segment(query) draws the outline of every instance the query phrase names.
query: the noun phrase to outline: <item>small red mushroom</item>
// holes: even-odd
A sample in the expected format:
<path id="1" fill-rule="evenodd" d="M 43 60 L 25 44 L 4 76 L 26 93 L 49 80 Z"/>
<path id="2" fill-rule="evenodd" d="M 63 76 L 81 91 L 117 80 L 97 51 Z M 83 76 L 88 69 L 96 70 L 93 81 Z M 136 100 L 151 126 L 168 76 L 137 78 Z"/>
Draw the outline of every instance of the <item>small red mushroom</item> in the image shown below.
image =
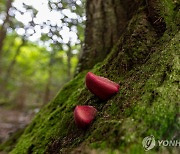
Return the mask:
<path id="1" fill-rule="evenodd" d="M 119 91 L 119 85 L 116 83 L 106 78 L 99 76 L 96 75 L 90 72 L 88 72 L 86 76 L 86 85 L 89 90 L 94 94 L 100 98 L 100 99 L 105 100 L 109 98 L 113 95 Z"/>
<path id="2" fill-rule="evenodd" d="M 74 119 L 76 124 L 79 128 L 86 129 L 91 123 L 94 119 L 96 115 L 97 111 L 93 106 L 83 105 L 80 105 L 76 106 L 76 107 L 74 111 Z"/>

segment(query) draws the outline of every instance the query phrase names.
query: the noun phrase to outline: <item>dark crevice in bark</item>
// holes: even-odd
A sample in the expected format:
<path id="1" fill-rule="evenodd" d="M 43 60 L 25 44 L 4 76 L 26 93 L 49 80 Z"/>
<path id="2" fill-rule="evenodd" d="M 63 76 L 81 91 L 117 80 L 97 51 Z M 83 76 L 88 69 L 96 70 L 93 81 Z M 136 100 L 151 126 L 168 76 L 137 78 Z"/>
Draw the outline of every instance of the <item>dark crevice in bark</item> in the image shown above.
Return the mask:
<path id="1" fill-rule="evenodd" d="M 35 147 L 33 143 L 28 149 L 28 152 L 26 153 L 31 154 L 33 153 L 33 148 Z"/>
<path id="2" fill-rule="evenodd" d="M 146 0 L 146 7 L 147 5 L 146 11 L 148 18 L 149 21 L 154 28 L 158 36 L 161 37 L 164 33 L 166 30 L 166 24 L 163 18 L 160 14 L 160 10 L 158 8 L 159 0 Z"/>
<path id="3" fill-rule="evenodd" d="M 141 10 L 141 14 L 139 11 L 139 17 L 134 16 L 132 20 L 127 27 L 131 27 L 131 29 L 126 29 L 122 37 L 119 41 L 116 47 L 116 51 L 110 59 L 108 59 L 107 65 L 103 65 L 103 71 L 111 70 L 112 72 L 117 73 L 117 75 L 130 70 L 137 64 L 142 64 L 146 62 L 154 50 L 151 46 L 152 44 L 156 42 L 157 38 L 157 36 L 156 32 L 149 22 L 146 14 L 145 10 Z M 148 42 L 147 40 L 148 37 Z"/>

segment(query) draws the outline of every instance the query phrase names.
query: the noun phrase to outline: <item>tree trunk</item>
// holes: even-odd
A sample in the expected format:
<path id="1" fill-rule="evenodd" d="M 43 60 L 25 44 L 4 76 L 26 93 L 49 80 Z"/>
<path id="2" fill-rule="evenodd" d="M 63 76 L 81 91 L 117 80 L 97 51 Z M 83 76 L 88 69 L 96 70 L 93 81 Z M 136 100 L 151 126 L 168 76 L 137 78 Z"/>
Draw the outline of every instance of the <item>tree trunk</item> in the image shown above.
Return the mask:
<path id="1" fill-rule="evenodd" d="M 52 72 L 51 67 L 49 67 L 48 72 L 48 78 L 47 83 L 45 87 L 44 97 L 43 100 L 44 104 L 47 104 L 50 100 L 50 94 L 51 96 L 50 89 L 52 77 Z"/>
<path id="2" fill-rule="evenodd" d="M 13 58 L 7 69 L 6 73 L 5 71 L 5 77 L 4 75 L 3 81 L 0 88 L 3 93 L 4 93 L 4 97 L 7 98 L 9 96 L 9 92 L 6 88 L 7 85 L 9 80 L 11 77 L 11 75 L 13 71 L 14 65 L 15 67 L 17 57 L 20 53 L 21 52 L 21 48 L 25 45 L 25 40 L 23 39 L 21 44 L 19 45 Z"/>
<path id="3" fill-rule="evenodd" d="M 67 67 L 68 65 L 67 70 L 68 79 L 69 81 L 72 77 L 71 68 L 71 63 L 72 53 L 71 49 L 72 51 L 71 46 L 72 45 L 68 44 L 67 58 Z"/>
<path id="4" fill-rule="evenodd" d="M 79 71 L 81 72 L 60 91 L 54 100 L 53 100 L 39 112 L 20 138 L 16 146 L 11 153 L 110 153 L 144 153 L 142 142 L 144 137 L 153 135 L 156 140 L 177 140 L 179 137 L 179 90 L 178 86 L 179 82 L 179 58 L 180 22 L 179 1 L 161 0 L 154 0 L 156 1 L 147 0 L 146 3 L 139 0 L 135 2 L 131 0 L 124 1 L 112 0 L 87 0 L 87 17 L 84 54 L 86 59 L 81 58 L 80 62 L 81 66 Z M 102 101 L 88 91 L 84 83 L 86 72 L 91 71 L 96 74 L 106 77 L 120 84 L 120 89 L 118 93 L 108 100 Z M 90 127 L 86 130 L 78 129 L 73 120 L 73 111 L 76 105 L 91 105 L 97 108 L 98 114 Z M 158 152 L 163 153 L 174 152 L 178 153 L 178 149 L 174 147 L 156 147 L 151 150 L 152 154 Z M 90 70 L 88 69 L 93 67 L 99 61 L 103 61 Z M 105 56 L 108 54 L 107 58 L 103 60 Z M 80 71 L 86 69 L 88 71 Z"/>
<path id="5" fill-rule="evenodd" d="M 50 91 L 52 76 L 52 68 L 54 61 L 54 53 L 51 53 L 49 61 L 48 70 L 48 78 L 46 86 L 45 85 L 45 90 L 43 100 L 44 104 L 48 104 L 46 103 L 50 101 L 50 97 L 51 93 Z"/>
<path id="6" fill-rule="evenodd" d="M 21 86 L 20 86 L 16 96 L 15 102 L 17 110 L 23 111 L 24 108 L 27 95 L 28 92 L 27 91 L 26 83 L 23 82 Z"/>
<path id="7" fill-rule="evenodd" d="M 121 0 L 106 0 L 108 1 L 100 0 L 87 0 L 86 7 L 86 11 L 87 17 L 85 35 L 85 45 L 77 68 L 77 72 L 80 72 L 86 69 L 90 69 L 91 68 L 97 63 L 102 61 L 107 55 L 111 50 L 114 45 L 118 40 L 121 35 L 122 35 L 125 28 L 134 11 L 136 10 L 139 4 L 135 1 L 131 0 L 129 0 L 125 2 Z"/>
<path id="8" fill-rule="evenodd" d="M 6 37 L 7 30 L 9 22 L 9 17 L 10 17 L 8 12 L 9 12 L 10 9 L 12 4 L 12 0 L 8 0 L 6 6 L 6 17 L 3 23 L 3 24 L 0 29 L 0 59 L 2 55 L 2 52 L 3 42 Z"/>
<path id="9" fill-rule="evenodd" d="M 7 80 L 10 78 L 11 74 L 16 63 L 17 58 L 20 54 L 21 53 L 21 49 L 25 44 L 25 40 L 23 39 L 21 44 L 19 45 L 13 58 L 10 64 L 7 69 L 4 80 L 6 81 Z"/>
<path id="10" fill-rule="evenodd" d="M 1 60 L 2 54 L 3 50 L 2 52 L 3 45 L 4 39 L 5 41 L 8 26 L 9 22 L 9 17 L 10 17 L 8 12 L 9 12 L 10 9 L 12 4 L 12 0 L 8 0 L 6 4 L 6 17 L 1 27 L 0 28 L 0 75 L 2 70 L 1 66 L 2 68 L 1 63 L 2 63 Z"/>

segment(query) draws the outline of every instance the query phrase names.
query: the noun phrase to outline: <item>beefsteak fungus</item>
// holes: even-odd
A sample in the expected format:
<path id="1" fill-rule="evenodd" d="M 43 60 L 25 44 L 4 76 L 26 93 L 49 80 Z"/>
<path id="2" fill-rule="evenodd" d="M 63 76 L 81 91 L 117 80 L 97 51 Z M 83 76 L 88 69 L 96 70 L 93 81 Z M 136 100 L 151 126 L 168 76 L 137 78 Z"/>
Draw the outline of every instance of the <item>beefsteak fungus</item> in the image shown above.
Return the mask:
<path id="1" fill-rule="evenodd" d="M 106 100 L 112 96 L 119 91 L 119 85 L 116 83 L 106 78 L 99 76 L 96 75 L 90 72 L 88 72 L 86 76 L 86 85 L 87 87 L 90 91 L 91 92 L 100 98 L 100 99 L 105 100 Z"/>
<path id="2" fill-rule="evenodd" d="M 88 127 L 94 119 L 96 115 L 97 111 L 93 106 L 83 105 L 80 105 L 76 106 L 76 107 L 74 111 L 74 118 L 76 125 L 80 128 L 84 129 Z"/>

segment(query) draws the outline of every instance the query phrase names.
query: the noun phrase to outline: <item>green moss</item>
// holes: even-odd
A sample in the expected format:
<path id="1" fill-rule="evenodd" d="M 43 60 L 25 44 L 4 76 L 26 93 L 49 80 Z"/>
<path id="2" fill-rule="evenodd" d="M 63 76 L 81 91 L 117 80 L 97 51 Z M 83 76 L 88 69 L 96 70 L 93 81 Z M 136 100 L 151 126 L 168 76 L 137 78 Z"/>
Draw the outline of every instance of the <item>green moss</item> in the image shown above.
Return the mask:
<path id="1" fill-rule="evenodd" d="M 97 142 L 104 141 L 108 142 L 108 147 L 126 147 L 130 144 L 134 145 L 133 148 L 141 144 L 143 137 L 150 135 L 154 135 L 156 139 L 171 139 L 173 133 L 168 129 L 173 125 L 177 125 L 176 117 L 179 112 L 178 105 L 180 98 L 178 95 L 179 87 L 178 89 L 179 75 L 179 59 L 178 54 L 180 34 L 179 32 L 169 43 L 160 46 L 155 53 L 151 56 L 150 60 L 139 68 L 139 70 L 136 68 L 127 74 L 125 81 L 121 86 L 121 92 L 114 98 L 108 102 L 109 107 L 104 110 L 104 116 L 109 118 L 107 120 L 103 118 L 96 122 L 94 128 L 101 128 L 95 130 L 92 134 L 90 138 L 95 139 L 91 141 L 94 145 Z M 116 127 L 112 124 L 112 119 L 114 119 L 113 122 L 118 125 L 118 129 L 116 132 L 121 133 L 113 135 L 113 131 Z M 166 49 L 160 49 L 164 46 L 166 46 Z M 117 137 L 118 142 L 113 140 Z M 136 142 L 139 137 L 139 141 L 137 144 Z M 103 125 L 100 121 L 105 123 Z M 140 152 L 142 147 L 140 145 Z M 119 114 L 117 110 L 117 109 L 119 109 Z M 171 136 L 167 135 L 171 133 Z M 115 98 L 119 97 L 119 99 Z"/>
<path id="2" fill-rule="evenodd" d="M 141 143 L 144 137 L 150 135 L 154 135 L 156 139 L 172 139 L 173 134 L 177 133 L 180 124 L 176 119 L 178 112 L 179 114 L 178 104 L 180 97 L 178 94 L 179 89 L 178 85 L 180 76 L 179 75 L 179 59 L 178 55 L 180 44 L 179 46 L 180 33 L 178 33 L 170 42 L 161 44 L 156 49 L 157 51 L 152 54 L 150 58 L 145 64 L 136 67 L 125 75 L 125 77 L 121 84 L 120 92 L 114 97 L 106 103 L 100 113 L 101 114 L 90 129 L 89 131 L 91 132 L 88 137 L 82 144 L 89 145 L 93 150 L 94 148 L 103 150 L 112 149 L 118 149 L 124 152 L 129 153 L 144 153 Z M 157 147 L 150 152 L 156 153 L 159 148 Z"/>
<path id="3" fill-rule="evenodd" d="M 172 0 L 161 0 L 160 3 L 161 16 L 165 19 L 166 24 L 167 28 L 168 29 L 172 32 L 176 32 L 177 30 L 178 28 L 179 30 L 180 19 L 179 21 L 180 17 L 180 10 L 179 12 L 180 6 L 180 1 Z"/>
<path id="4" fill-rule="evenodd" d="M 97 150 L 101 149 L 107 151 L 107 153 L 114 153 L 118 151 L 129 153 L 144 153 L 141 143 L 143 138 L 149 135 L 154 135 L 156 139 L 171 139 L 174 134 L 179 130 L 179 121 L 177 120 L 178 108 L 178 103 L 180 99 L 178 94 L 179 88 L 179 56 L 178 56 L 180 45 L 179 46 L 180 34 L 176 29 L 176 35 L 172 38 L 169 28 L 162 38 L 157 40 L 156 34 L 152 27 L 148 21 L 145 13 L 142 8 L 132 19 L 128 26 L 127 31 L 121 38 L 108 57 L 103 62 L 96 65 L 91 71 L 95 73 L 109 78 L 114 81 L 119 82 L 120 86 L 120 92 L 107 101 L 101 101 L 89 92 L 85 87 L 84 79 L 87 72 L 83 72 L 65 86 L 53 100 L 39 112 L 20 139 L 17 145 L 11 153 L 55 153 L 59 152 L 68 153 L 76 148 L 84 149 Z M 98 114 L 94 122 L 88 130 L 84 131 L 77 129 L 73 121 L 73 109 L 78 104 L 86 104 L 95 106 L 98 110 Z M 150 152 L 154 153 L 161 149 L 157 147 Z M 172 15 L 169 19 L 165 19 L 167 24 L 171 19 L 173 13 L 169 13 Z M 166 5 L 169 6 L 168 0 Z M 170 6 L 169 9 L 174 8 Z"/>
<path id="5" fill-rule="evenodd" d="M 84 77 L 85 73 L 80 73 L 82 74 L 78 76 L 73 80 L 68 83 L 55 98 L 55 99 L 41 110 L 34 119 L 33 121 L 25 131 L 25 132 L 20 139 L 20 140 L 14 151 L 11 153 L 25 153 L 28 151 L 32 152 L 30 151 L 41 153 L 45 152 L 46 148 L 45 147 L 50 143 L 53 138 L 59 137 L 63 137 L 67 134 L 69 123 L 70 125 L 69 119 L 72 118 L 72 113 L 74 106 L 79 103 L 78 102 L 77 98 L 84 86 Z"/>

